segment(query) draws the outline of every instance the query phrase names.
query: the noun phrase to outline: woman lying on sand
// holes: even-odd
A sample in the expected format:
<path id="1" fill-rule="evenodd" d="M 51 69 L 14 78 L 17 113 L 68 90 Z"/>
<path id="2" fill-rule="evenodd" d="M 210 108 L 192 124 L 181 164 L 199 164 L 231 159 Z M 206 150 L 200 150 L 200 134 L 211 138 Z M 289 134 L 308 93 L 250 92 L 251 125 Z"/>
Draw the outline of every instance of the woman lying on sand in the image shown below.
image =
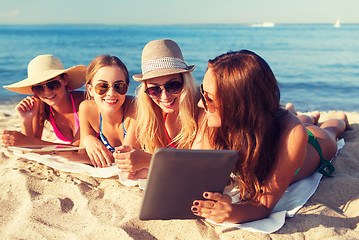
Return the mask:
<path id="1" fill-rule="evenodd" d="M 135 107 L 132 97 L 126 96 L 129 84 L 129 76 L 127 68 L 121 60 L 114 56 L 106 55 L 97 56 L 89 65 L 86 73 L 88 97 L 93 100 L 86 100 L 80 104 L 80 110 L 81 141 L 80 146 L 84 146 L 89 157 L 92 165 L 99 167 L 111 166 L 114 161 L 113 154 L 116 146 L 121 146 L 126 138 L 128 144 L 136 144 L 134 133 L 134 124 Z"/>
<path id="2" fill-rule="evenodd" d="M 238 186 L 241 202 L 232 204 L 232 198 L 225 194 L 206 192 L 202 195 L 208 200 L 195 200 L 191 209 L 195 215 L 210 219 L 218 223 L 226 222 L 241 223 L 261 219 L 267 217 L 284 193 L 290 183 L 303 179 L 317 170 L 320 165 L 320 172 L 326 175 L 330 175 L 334 169 L 329 161 L 336 153 L 336 138 L 340 136 L 348 126 L 347 116 L 342 112 L 339 118 L 326 121 L 319 127 L 314 125 L 304 125 L 295 115 L 280 107 L 280 94 L 277 81 L 267 63 L 260 57 L 254 53 L 246 50 L 221 55 L 208 63 L 208 68 L 201 87 L 202 99 L 199 105 L 206 109 L 208 130 L 203 136 L 199 136 L 202 140 L 201 144 L 193 147 L 212 149 L 232 149 L 239 152 L 239 157 L 234 172 L 232 181 Z"/>
<path id="3" fill-rule="evenodd" d="M 197 129 L 198 108 L 197 103 L 200 97 L 193 77 L 190 72 L 194 70 L 196 66 L 188 66 L 184 61 L 182 53 L 179 47 L 174 41 L 167 39 L 150 41 L 144 48 L 142 54 L 142 74 L 133 76 L 134 79 L 141 82 L 137 96 L 137 136 L 144 151 L 130 146 L 122 146 L 116 149 L 120 152 L 114 153 L 117 165 L 123 172 L 133 172 L 128 178 L 146 178 L 151 159 L 151 155 L 156 148 L 164 148 L 168 147 L 179 148 L 190 148 L 196 135 Z M 141 170 L 141 174 L 134 176 L 134 172 Z"/>
<path id="4" fill-rule="evenodd" d="M 19 82 L 3 87 L 9 90 L 23 94 L 35 94 L 22 100 L 15 108 L 21 122 L 22 132 L 5 130 L 2 135 L 2 145 L 7 146 L 43 145 L 56 144 L 54 143 L 41 140 L 44 127 L 44 123 L 48 121 L 51 125 L 58 139 L 63 143 L 75 145 L 79 145 L 79 133 L 78 135 L 79 123 L 78 114 L 79 104 L 84 100 L 84 93 L 80 91 L 73 92 L 71 91 L 81 87 L 85 82 L 85 71 L 86 67 L 84 65 L 76 66 L 68 69 L 64 69 L 62 62 L 56 57 L 52 55 L 39 55 L 28 63 L 28 78 Z"/>

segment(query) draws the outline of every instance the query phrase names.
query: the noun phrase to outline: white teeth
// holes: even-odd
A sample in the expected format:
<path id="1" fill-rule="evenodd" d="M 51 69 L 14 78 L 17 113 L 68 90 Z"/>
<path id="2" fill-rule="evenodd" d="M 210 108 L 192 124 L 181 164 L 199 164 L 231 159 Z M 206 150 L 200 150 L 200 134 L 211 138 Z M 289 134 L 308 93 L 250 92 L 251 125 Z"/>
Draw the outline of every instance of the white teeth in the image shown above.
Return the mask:
<path id="1" fill-rule="evenodd" d="M 110 103 L 114 103 L 118 101 L 117 99 L 104 99 L 104 101 Z"/>
<path id="2" fill-rule="evenodd" d="M 169 107 L 174 103 L 175 99 L 173 101 L 169 102 L 161 102 L 165 107 Z"/>

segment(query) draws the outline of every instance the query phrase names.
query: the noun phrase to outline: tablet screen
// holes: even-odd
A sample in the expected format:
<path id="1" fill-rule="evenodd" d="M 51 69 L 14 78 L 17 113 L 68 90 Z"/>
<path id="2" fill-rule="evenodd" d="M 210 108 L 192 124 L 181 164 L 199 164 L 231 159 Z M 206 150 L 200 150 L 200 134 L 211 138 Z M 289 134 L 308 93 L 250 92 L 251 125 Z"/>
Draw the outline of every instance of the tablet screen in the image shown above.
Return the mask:
<path id="1" fill-rule="evenodd" d="M 201 150 L 173 149 L 168 148 L 164 149 L 157 149 L 152 156 L 148 178 L 147 186 L 143 197 L 140 215 L 140 220 L 161 219 L 189 219 L 200 218 L 192 213 L 191 208 L 193 201 L 203 199 L 202 195 L 204 191 L 218 192 L 222 193 L 229 180 L 230 175 L 238 158 L 238 152 L 230 150 Z"/>

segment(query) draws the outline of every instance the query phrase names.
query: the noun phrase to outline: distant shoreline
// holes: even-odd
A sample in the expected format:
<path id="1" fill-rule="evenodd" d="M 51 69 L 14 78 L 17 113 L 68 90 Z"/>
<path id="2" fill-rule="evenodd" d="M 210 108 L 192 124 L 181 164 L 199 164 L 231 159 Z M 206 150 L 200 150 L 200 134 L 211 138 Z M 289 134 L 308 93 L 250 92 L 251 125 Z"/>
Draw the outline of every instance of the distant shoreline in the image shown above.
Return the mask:
<path id="1" fill-rule="evenodd" d="M 0 26 L 24 26 L 22 27 L 29 26 L 101 26 L 99 27 L 107 26 L 111 26 L 136 27 L 134 26 L 142 27 L 146 27 L 157 26 L 161 27 L 170 26 L 235 26 L 254 27 L 251 25 L 256 24 L 261 24 L 261 22 L 253 22 L 249 23 L 204 23 L 182 24 L 147 24 L 149 25 L 143 24 L 110 24 L 88 23 L 65 23 L 39 24 L 41 23 L 33 24 L 27 24 L 23 23 L 17 24 L 12 24 L 0 23 Z M 333 22 L 329 22 L 307 23 L 287 23 L 273 22 L 275 23 L 275 27 L 280 26 L 288 26 L 293 25 L 291 26 L 300 25 L 326 25 L 331 26 L 334 24 L 334 20 Z M 341 22 L 342 27 L 343 26 L 358 25 L 359 23 L 349 22 Z"/>

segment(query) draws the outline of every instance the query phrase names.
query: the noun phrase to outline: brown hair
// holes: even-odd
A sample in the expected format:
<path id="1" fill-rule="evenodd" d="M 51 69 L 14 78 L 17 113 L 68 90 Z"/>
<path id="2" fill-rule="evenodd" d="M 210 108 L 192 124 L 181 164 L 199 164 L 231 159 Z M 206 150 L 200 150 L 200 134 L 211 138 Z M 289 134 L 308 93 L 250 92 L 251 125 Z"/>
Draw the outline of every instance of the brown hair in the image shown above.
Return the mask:
<path id="1" fill-rule="evenodd" d="M 254 200 L 260 195 L 261 187 L 275 160 L 276 152 L 276 144 L 280 134 L 280 126 L 279 121 L 283 115 L 280 106 L 280 93 L 277 81 L 273 73 L 267 63 L 261 57 L 250 51 L 246 50 L 242 50 L 237 52 L 229 52 L 209 61 L 208 66 L 212 71 L 216 87 L 215 99 L 217 108 L 221 117 L 221 127 L 210 129 L 210 139 L 212 146 L 218 149 L 232 149 L 239 152 L 239 158 L 236 165 L 234 173 L 238 176 L 240 187 L 240 192 L 243 200 Z"/>
<path id="2" fill-rule="evenodd" d="M 122 69 L 125 75 L 126 79 L 126 84 L 129 85 L 129 74 L 126 66 L 125 65 L 118 57 L 109 55 L 101 55 L 93 59 L 87 68 L 86 73 L 86 84 L 91 86 L 92 80 L 94 76 L 100 68 L 107 66 L 117 66 L 121 69 Z M 90 97 L 87 92 L 87 98 L 90 99 Z"/>

